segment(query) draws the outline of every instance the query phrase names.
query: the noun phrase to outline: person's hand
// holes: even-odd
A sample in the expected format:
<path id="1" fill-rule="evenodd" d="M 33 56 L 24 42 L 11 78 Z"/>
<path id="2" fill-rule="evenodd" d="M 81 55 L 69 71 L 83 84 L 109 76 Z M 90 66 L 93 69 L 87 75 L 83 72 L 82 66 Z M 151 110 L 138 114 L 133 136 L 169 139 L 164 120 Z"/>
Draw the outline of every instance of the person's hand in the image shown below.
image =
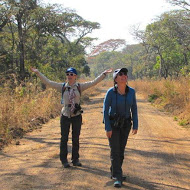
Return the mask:
<path id="1" fill-rule="evenodd" d="M 30 67 L 31 71 L 37 73 L 38 71 L 38 69 L 34 68 L 31 67 L 31 69 Z"/>
<path id="2" fill-rule="evenodd" d="M 112 134 L 112 131 L 107 131 L 106 134 L 108 138 L 111 138 Z"/>
<path id="3" fill-rule="evenodd" d="M 132 132 L 133 135 L 137 134 L 138 129 L 137 131 L 137 129 L 133 129 Z"/>
<path id="4" fill-rule="evenodd" d="M 106 70 L 102 73 L 108 74 L 106 73 L 110 73 L 114 70 L 111 68 Z"/>

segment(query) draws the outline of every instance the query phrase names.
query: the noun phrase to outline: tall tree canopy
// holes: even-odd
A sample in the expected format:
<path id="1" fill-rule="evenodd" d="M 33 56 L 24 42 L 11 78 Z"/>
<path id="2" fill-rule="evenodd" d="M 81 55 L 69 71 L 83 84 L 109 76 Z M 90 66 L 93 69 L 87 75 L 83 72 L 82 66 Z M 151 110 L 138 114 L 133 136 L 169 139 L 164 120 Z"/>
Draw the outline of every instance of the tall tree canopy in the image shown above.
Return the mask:
<path id="1" fill-rule="evenodd" d="M 0 68 L 0 73 L 5 72 L 16 72 L 22 81 L 26 77 L 27 71 L 30 66 L 34 66 L 39 67 L 46 72 L 57 72 L 57 76 L 62 77 L 61 71 L 69 66 L 74 66 L 81 72 L 89 72 L 88 66 L 85 60 L 85 49 L 94 39 L 87 37 L 88 34 L 100 27 L 99 23 L 85 20 L 73 10 L 64 8 L 59 5 L 55 5 L 43 7 L 34 0 L 0 0 L 0 61 L 1 59 Z"/>
<path id="2" fill-rule="evenodd" d="M 93 51 L 87 56 L 89 57 L 97 55 L 103 52 L 110 51 L 114 51 L 120 48 L 125 47 L 126 43 L 124 39 L 111 39 L 106 41 L 101 43 L 93 48 Z"/>
<path id="3" fill-rule="evenodd" d="M 190 11 L 190 2 L 187 0 L 168 0 L 166 1 L 173 5 L 176 5 L 188 11 Z"/>
<path id="4" fill-rule="evenodd" d="M 139 30 L 138 28 L 134 28 L 133 35 L 139 40 L 140 44 L 132 45 L 126 45 L 122 51 L 118 52 L 114 51 L 110 52 L 108 48 L 103 49 L 102 53 L 99 51 L 104 43 L 100 44 L 99 48 L 95 49 L 96 56 L 91 57 L 89 60 L 95 73 L 100 68 L 105 68 L 109 66 L 116 68 L 126 66 L 129 70 L 130 78 L 144 78 L 142 77 L 156 78 L 161 77 L 166 78 L 170 77 L 172 78 L 177 77 L 183 75 L 187 77 L 190 73 L 190 14 L 188 10 L 178 10 L 167 12 L 161 15 L 155 19 L 155 21 L 148 25 L 147 25 L 145 30 Z"/>

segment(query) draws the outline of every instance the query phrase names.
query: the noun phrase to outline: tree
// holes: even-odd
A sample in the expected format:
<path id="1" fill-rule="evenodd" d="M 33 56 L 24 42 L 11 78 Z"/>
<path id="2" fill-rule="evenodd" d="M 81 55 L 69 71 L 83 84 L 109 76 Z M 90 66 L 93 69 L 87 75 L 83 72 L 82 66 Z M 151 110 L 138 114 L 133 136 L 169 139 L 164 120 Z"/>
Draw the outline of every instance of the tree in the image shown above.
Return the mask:
<path id="1" fill-rule="evenodd" d="M 37 36 L 41 35 L 42 37 L 50 35 L 54 37 L 62 43 L 62 48 L 61 52 L 59 61 L 56 61 L 59 69 L 59 72 L 67 67 L 72 66 L 76 67 L 80 72 L 87 71 L 80 67 L 84 67 L 86 65 L 84 57 L 85 53 L 85 48 L 91 44 L 94 39 L 85 36 L 90 33 L 95 29 L 99 29 L 99 23 L 95 22 L 86 21 L 80 16 L 76 14 L 73 10 L 69 9 L 65 9 L 57 5 L 49 6 L 39 12 L 38 12 L 36 20 L 37 20 L 36 24 L 36 28 Z M 37 49 L 42 49 L 41 47 Z"/>
<path id="2" fill-rule="evenodd" d="M 56 30 L 55 36 L 59 38 L 63 44 L 67 43 L 69 45 L 74 42 L 77 45 L 81 43 L 84 43 L 84 38 L 95 29 L 99 29 L 100 25 L 99 23 L 95 22 L 88 21 L 84 19 L 73 11 L 74 10 L 68 9 L 65 10 L 67 11 L 60 13 L 62 14 L 57 15 L 60 22 L 59 30 L 57 32 Z M 88 38 L 88 43 L 90 40 L 90 38 Z M 72 51 L 72 50 L 73 49 L 69 50 Z"/>
<path id="3" fill-rule="evenodd" d="M 141 80 L 144 76 L 148 77 L 152 77 L 153 73 L 150 71 L 153 71 L 153 69 L 150 69 L 152 65 L 150 63 L 151 63 L 151 59 L 147 60 L 147 55 L 144 48 L 141 44 L 135 44 L 133 45 L 127 45 L 122 51 L 125 57 L 125 61 L 127 64 L 128 69 L 129 71 L 130 79 L 141 78 Z M 149 62 L 149 64 L 147 64 L 147 62 L 148 60 Z"/>
<path id="4" fill-rule="evenodd" d="M 18 49 L 19 61 L 19 70 L 21 79 L 24 79 L 25 75 L 25 62 L 24 58 L 25 54 L 25 41 L 27 29 L 30 27 L 27 25 L 28 17 L 29 17 L 32 10 L 36 8 L 36 1 L 32 0 L 27 0 L 29 1 L 23 0 L 18 1 L 14 0 L 4 0 L 6 1 L 1 1 L 1 4 L 4 11 L 8 14 L 4 14 L 5 20 L 4 18 L 4 22 L 1 25 L 1 29 L 2 31 L 2 26 L 5 27 L 5 23 L 7 24 L 9 23 L 14 23 L 15 26 L 17 26 L 18 44 L 17 51 Z M 13 41 L 15 38 L 15 34 L 11 30 Z M 15 44 L 14 41 L 13 44 Z M 12 26 L 11 24 L 9 25 Z"/>
<path id="5" fill-rule="evenodd" d="M 31 65 L 34 66 L 39 67 L 50 73 L 54 71 L 58 74 L 55 76 L 65 77 L 61 74 L 62 70 L 69 66 L 75 66 L 82 74 L 83 70 L 87 74 L 87 64 L 84 57 L 85 53 L 85 49 L 94 39 L 88 37 L 86 36 L 95 29 L 99 29 L 99 23 L 87 21 L 70 9 L 66 9 L 58 5 L 43 7 L 36 5 L 37 1 L 29 0 L 30 1 L 22 0 L 5 0 L 0 2 L 0 10 L 2 10 L 0 14 L 0 43 L 1 41 L 0 57 L 1 61 L 0 66 L 0 72 L 8 70 L 10 68 L 15 71 L 18 71 L 18 74 L 21 80 L 24 80 L 26 71 Z M 86 70 L 82 68 L 86 66 Z"/>
<path id="6" fill-rule="evenodd" d="M 159 69 L 159 73 L 160 77 L 166 78 L 170 75 L 171 76 L 178 76 L 181 70 L 184 66 L 189 64 L 189 54 L 190 34 L 189 11 L 184 11 L 178 10 L 180 11 L 173 11 L 166 13 L 162 14 L 156 21 L 152 23 L 147 26 L 145 31 L 141 31 L 135 30 L 136 39 L 137 38 L 141 39 L 141 42 L 145 48 L 147 53 L 148 57 L 155 57 L 154 65 L 155 63 L 154 69 Z"/>
<path id="7" fill-rule="evenodd" d="M 186 0 L 168 0 L 166 1 L 173 5 L 178 6 L 188 11 L 190 11 L 190 3 Z"/>
<path id="8" fill-rule="evenodd" d="M 103 52 L 110 51 L 114 51 L 125 46 L 126 44 L 125 40 L 121 39 L 111 39 L 109 40 L 108 40 L 102 43 L 97 46 L 95 46 L 93 51 L 87 56 L 90 57 L 91 57 L 99 54 Z"/>

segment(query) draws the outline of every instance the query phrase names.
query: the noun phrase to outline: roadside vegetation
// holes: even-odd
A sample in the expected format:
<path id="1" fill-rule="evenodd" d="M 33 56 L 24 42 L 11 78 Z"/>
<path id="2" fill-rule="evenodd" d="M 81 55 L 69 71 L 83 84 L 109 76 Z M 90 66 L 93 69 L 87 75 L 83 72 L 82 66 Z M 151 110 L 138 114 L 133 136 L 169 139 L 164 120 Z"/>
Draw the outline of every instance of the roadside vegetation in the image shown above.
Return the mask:
<path id="1" fill-rule="evenodd" d="M 181 9 L 171 11 L 164 13 L 158 17 L 151 23 L 146 26 L 145 30 L 139 30 L 138 26 L 134 26 L 131 32 L 134 38 L 138 40 L 139 44 L 126 44 L 125 39 L 111 39 L 100 44 L 96 47 L 92 46 L 95 39 L 87 36 L 94 31 L 100 28 L 100 24 L 96 22 L 92 22 L 83 18 L 73 10 L 64 7 L 60 5 L 45 5 L 33 0 L 24 1 L 0 0 L 0 97 L 1 101 L 0 108 L 0 145 L 7 144 L 18 137 L 22 137 L 25 132 L 31 131 L 50 119 L 59 115 L 61 107 L 60 102 L 60 93 L 50 89 L 45 89 L 35 75 L 30 72 L 30 67 L 35 67 L 51 80 L 56 81 L 65 81 L 65 70 L 69 67 L 75 67 L 80 78 L 90 79 L 95 77 L 106 69 L 111 68 L 115 69 L 125 67 L 129 69 L 128 73 L 131 85 L 136 89 L 138 93 L 142 93 L 148 100 L 158 107 L 171 112 L 180 125 L 188 128 L 190 121 L 190 103 L 189 99 L 190 89 L 190 7 L 188 1 L 174 0 L 167 0 L 172 5 L 177 5 Z M 85 92 L 82 98 L 82 102 L 89 101 L 89 97 L 85 93 L 87 93 L 91 96 L 96 95 L 100 86 L 98 86 Z M 112 86 L 112 76 L 108 75 L 108 82 L 100 84 L 108 87 Z M 87 54 L 87 48 L 94 47 L 92 52 Z"/>
<path id="2" fill-rule="evenodd" d="M 27 132 L 31 131 L 36 128 L 40 127 L 40 125 L 46 122 L 51 118 L 55 117 L 59 114 L 60 108 L 59 101 L 57 101 L 57 94 L 54 90 L 49 90 L 43 91 L 39 89 L 37 85 L 33 85 L 29 83 L 24 86 L 26 87 L 18 86 L 13 90 L 7 86 L 0 90 L 4 90 L 0 94 L 1 103 L 0 106 L 0 146 L 6 144 L 11 143 L 12 139 L 16 139 L 21 137 Z"/>
<path id="3" fill-rule="evenodd" d="M 61 107 L 61 93 L 58 92 L 52 89 L 43 89 L 40 83 L 35 83 L 29 82 L 24 85 L 17 86 L 15 89 L 10 88 L 11 83 L 7 82 L 4 87 L 0 89 L 0 97 L 1 101 L 0 108 L 0 150 L 5 144 L 9 144 L 12 140 L 16 140 L 13 142 L 18 143 L 18 138 L 22 138 L 25 133 L 30 132 L 36 129 L 41 127 L 41 125 L 47 122 L 51 119 L 56 117 L 60 115 Z M 99 90 L 104 83 L 98 85 L 92 89 L 86 90 L 82 95 L 81 100 L 82 104 L 89 101 L 89 97 L 97 95 L 100 91 Z"/>
<path id="4" fill-rule="evenodd" d="M 179 78 L 181 79 L 173 80 L 166 79 L 154 81 L 155 80 L 144 80 L 130 81 L 130 84 L 134 87 L 137 92 L 137 93 L 141 94 L 150 102 L 159 109 L 165 111 L 166 111 L 172 114 L 175 121 L 176 119 L 177 123 L 182 126 L 190 129 L 190 78 Z"/>
<path id="5" fill-rule="evenodd" d="M 18 143 L 18 139 L 22 137 L 25 133 L 41 127 L 41 125 L 45 123 L 51 119 L 60 116 L 61 104 L 60 105 L 61 98 L 61 94 L 52 89 L 48 89 L 44 90 L 39 83 L 29 83 L 25 84 L 25 87 L 20 86 L 13 90 L 9 88 L 9 83 L 7 83 L 7 86 L 1 90 L 0 95 L 1 102 L 0 107 L 0 147 L 11 142 Z M 181 80 L 162 80 L 158 81 L 144 80 L 129 81 L 129 85 L 136 89 L 137 94 L 140 94 L 155 106 L 161 110 L 170 112 L 175 120 L 182 126 L 188 128 L 190 127 L 190 100 L 190 79 L 184 78 L 179 79 Z M 108 80 L 100 83 L 96 86 L 87 90 L 83 92 L 81 98 L 82 104 L 88 103 L 93 96 L 98 95 L 101 91 L 101 89 L 106 89 L 110 88 L 113 84 L 113 80 Z M 80 82 L 84 82 L 84 80 L 80 80 Z"/>

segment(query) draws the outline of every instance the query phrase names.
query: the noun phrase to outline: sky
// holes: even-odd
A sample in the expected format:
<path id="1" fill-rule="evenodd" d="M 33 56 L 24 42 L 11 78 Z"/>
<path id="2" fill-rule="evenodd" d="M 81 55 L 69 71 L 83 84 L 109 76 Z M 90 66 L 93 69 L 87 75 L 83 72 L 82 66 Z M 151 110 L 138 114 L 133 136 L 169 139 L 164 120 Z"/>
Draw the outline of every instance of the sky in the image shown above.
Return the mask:
<path id="1" fill-rule="evenodd" d="M 70 8 L 75 10 L 77 14 L 81 16 L 86 20 L 100 23 L 100 29 L 94 31 L 87 36 L 97 38 L 99 39 L 95 42 L 95 46 L 101 43 L 110 39 L 125 39 L 127 44 L 133 44 L 138 43 L 133 37 L 130 33 L 132 26 L 140 26 L 140 29 L 144 30 L 147 25 L 151 23 L 159 16 L 163 13 L 170 10 L 175 9 L 170 4 L 166 3 L 166 0 L 41 0 L 46 4 L 60 4 L 64 7 Z"/>

